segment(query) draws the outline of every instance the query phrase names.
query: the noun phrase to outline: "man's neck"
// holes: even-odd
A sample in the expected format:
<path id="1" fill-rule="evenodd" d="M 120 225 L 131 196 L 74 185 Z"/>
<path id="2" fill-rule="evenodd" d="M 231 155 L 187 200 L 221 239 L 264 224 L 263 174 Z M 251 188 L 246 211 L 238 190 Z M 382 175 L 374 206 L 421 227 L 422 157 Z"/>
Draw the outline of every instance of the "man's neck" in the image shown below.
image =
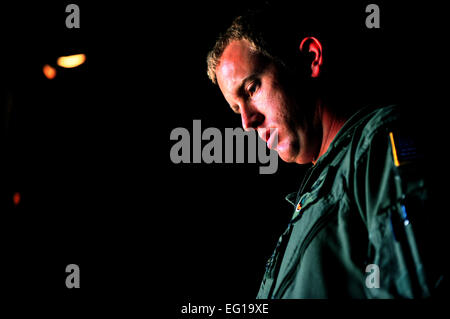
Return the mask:
<path id="1" fill-rule="evenodd" d="M 347 119 L 340 118 L 331 112 L 325 107 L 320 107 L 320 118 L 322 125 L 322 141 L 320 149 L 317 155 L 313 161 L 314 165 L 320 157 L 326 153 L 331 143 L 339 131 L 345 123 Z"/>

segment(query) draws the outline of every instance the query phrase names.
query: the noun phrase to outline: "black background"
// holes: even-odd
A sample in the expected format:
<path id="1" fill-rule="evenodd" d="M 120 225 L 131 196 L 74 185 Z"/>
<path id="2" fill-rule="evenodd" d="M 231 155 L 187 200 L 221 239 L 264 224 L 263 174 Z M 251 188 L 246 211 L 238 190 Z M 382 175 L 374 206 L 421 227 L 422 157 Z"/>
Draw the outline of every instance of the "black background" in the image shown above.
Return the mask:
<path id="1" fill-rule="evenodd" d="M 224 30 L 234 16 L 258 2 L 244 3 L 240 1 L 198 3 L 176 2 L 144 5 L 138 2 L 92 4 L 80 0 L 81 29 L 66 29 L 65 24 L 67 2 L 58 3 L 2 5 L 2 88 L 1 177 L 2 189 L 2 287 L 12 300 L 51 309 L 58 304 L 72 310 L 94 305 L 101 312 L 123 307 L 130 311 L 154 299 L 172 315 L 176 315 L 183 304 L 251 300 L 256 296 L 266 263 L 293 210 L 283 197 L 288 193 L 296 191 L 306 167 L 280 162 L 276 175 L 259 175 L 259 164 L 173 164 L 168 154 L 174 142 L 168 138 L 175 127 L 184 127 L 191 131 L 193 119 L 201 119 L 203 127 L 240 127 L 240 118 L 231 112 L 218 89 L 207 79 L 205 58 L 218 33 Z M 438 16 L 444 9 L 436 4 L 392 3 L 378 1 L 381 13 L 381 30 L 365 29 L 365 7 L 369 2 L 354 2 L 326 14 L 347 28 L 342 37 L 344 54 L 358 56 L 348 66 L 368 76 L 356 82 L 351 72 L 341 74 L 348 91 L 373 96 L 373 101 L 407 104 L 415 115 L 422 117 L 423 138 L 442 169 L 435 173 L 446 177 L 445 144 L 444 104 L 436 96 L 445 91 L 443 20 Z M 45 63 L 55 65 L 57 56 L 86 52 L 87 62 L 77 69 L 59 69 L 56 78 L 50 81 L 43 76 L 42 67 Z M 81 289 L 69 291 L 65 286 L 65 266 L 71 263 L 79 264 L 81 272 Z M 12 202 L 13 192 L 21 192 L 21 202 L 16 207 Z M 326 8 L 331 4 L 320 2 L 318 8 Z M 356 35 L 365 37 L 365 41 L 354 40 Z"/>

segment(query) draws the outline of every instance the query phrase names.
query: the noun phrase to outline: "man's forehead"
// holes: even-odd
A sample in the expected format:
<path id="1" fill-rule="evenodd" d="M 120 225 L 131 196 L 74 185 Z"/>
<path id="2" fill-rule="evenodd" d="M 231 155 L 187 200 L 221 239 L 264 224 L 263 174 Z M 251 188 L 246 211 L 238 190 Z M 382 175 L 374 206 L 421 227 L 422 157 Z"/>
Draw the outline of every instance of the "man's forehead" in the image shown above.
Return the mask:
<path id="1" fill-rule="evenodd" d="M 234 40 L 229 43 L 224 50 L 221 57 L 221 61 L 228 60 L 237 60 L 242 61 L 250 59 L 254 56 L 254 51 L 253 47 L 250 42 L 244 39 L 239 40 Z"/>
<path id="2" fill-rule="evenodd" d="M 257 58 L 251 45 L 247 40 L 234 40 L 226 47 L 220 59 L 220 62 L 217 67 L 216 72 L 217 79 L 220 87 L 230 90 L 239 83 L 246 77 L 255 71 L 257 67 Z"/>

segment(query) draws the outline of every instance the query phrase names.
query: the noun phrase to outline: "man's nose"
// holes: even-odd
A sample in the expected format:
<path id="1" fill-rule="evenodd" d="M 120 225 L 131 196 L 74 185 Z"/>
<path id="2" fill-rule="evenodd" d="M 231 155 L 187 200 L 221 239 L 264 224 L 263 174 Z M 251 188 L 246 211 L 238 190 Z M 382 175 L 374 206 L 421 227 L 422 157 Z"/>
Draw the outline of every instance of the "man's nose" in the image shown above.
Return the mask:
<path id="1" fill-rule="evenodd" d="M 241 114 L 242 126 L 245 131 L 248 131 L 252 129 L 256 129 L 259 126 L 264 122 L 264 115 L 257 110 L 253 107 L 247 105 L 243 105 L 240 109 Z"/>

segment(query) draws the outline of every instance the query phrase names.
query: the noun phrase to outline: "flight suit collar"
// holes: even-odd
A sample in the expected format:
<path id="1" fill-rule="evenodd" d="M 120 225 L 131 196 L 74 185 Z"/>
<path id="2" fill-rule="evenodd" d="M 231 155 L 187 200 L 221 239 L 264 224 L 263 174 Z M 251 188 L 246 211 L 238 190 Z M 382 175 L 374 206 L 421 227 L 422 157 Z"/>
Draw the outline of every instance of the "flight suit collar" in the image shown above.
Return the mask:
<path id="1" fill-rule="evenodd" d="M 379 107 L 365 107 L 354 114 L 345 122 L 341 129 L 340 129 L 331 143 L 328 149 L 318 160 L 315 165 L 310 168 L 305 175 L 305 177 L 315 169 L 320 166 L 325 165 L 322 163 L 326 163 L 328 159 L 332 159 L 333 158 L 332 154 L 339 150 L 339 146 L 348 139 L 352 137 L 352 133 L 354 129 L 356 124 L 365 116 L 366 116 Z M 290 193 L 285 196 L 285 200 L 289 202 L 295 209 L 299 205 L 297 204 L 300 190 Z"/>

